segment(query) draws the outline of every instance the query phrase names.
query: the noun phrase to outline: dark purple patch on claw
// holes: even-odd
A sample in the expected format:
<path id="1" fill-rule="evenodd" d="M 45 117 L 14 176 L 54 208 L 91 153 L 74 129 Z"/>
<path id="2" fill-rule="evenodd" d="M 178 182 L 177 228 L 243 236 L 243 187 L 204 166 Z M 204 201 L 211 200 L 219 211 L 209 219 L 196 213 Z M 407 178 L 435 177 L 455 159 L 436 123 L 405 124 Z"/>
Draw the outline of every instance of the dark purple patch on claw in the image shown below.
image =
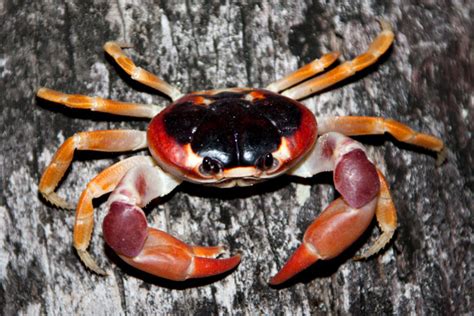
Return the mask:
<path id="1" fill-rule="evenodd" d="M 379 192 L 380 188 L 380 184 L 377 172 L 375 167 L 367 158 L 364 152 L 360 149 L 356 149 L 344 155 L 336 166 L 334 173 L 334 179 L 335 187 L 349 205 L 355 208 L 360 208 L 372 200 Z"/>
<path id="2" fill-rule="evenodd" d="M 129 257 L 136 257 L 141 251 L 148 233 L 148 227 L 145 215 L 141 209 L 134 205 L 128 204 L 121 202 L 113 202 L 110 206 L 109 212 L 104 219 L 103 224 L 103 232 L 105 241 L 113 250 L 122 255 Z"/>

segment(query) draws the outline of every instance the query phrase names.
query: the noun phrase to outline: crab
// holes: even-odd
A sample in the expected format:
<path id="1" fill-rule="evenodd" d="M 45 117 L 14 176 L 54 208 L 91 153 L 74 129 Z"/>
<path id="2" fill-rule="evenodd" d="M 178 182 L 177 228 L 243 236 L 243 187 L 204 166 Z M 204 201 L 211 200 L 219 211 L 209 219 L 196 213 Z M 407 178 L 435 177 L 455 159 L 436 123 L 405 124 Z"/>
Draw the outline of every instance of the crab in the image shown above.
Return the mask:
<path id="1" fill-rule="evenodd" d="M 417 132 L 397 121 L 380 117 L 342 116 L 316 118 L 311 111 L 298 101 L 345 79 L 376 62 L 392 45 L 394 34 L 389 23 L 381 20 L 381 30 L 366 51 L 353 59 L 342 63 L 318 76 L 338 59 L 339 52 L 333 51 L 268 85 L 265 89 L 253 88 L 233 88 L 194 92 L 184 95 L 175 87 L 136 65 L 122 50 L 129 46 L 116 42 L 107 42 L 103 48 L 131 78 L 168 96 L 173 102 L 164 108 L 158 106 L 121 102 L 95 97 L 68 94 L 41 87 L 36 94 L 39 98 L 77 109 L 86 109 L 118 115 L 152 119 L 146 131 L 128 130 L 107 130 L 80 132 L 68 138 L 59 148 L 42 175 L 38 188 L 46 200 L 56 206 L 67 209 L 74 207 L 54 191 L 72 162 L 75 150 L 114 152 L 136 151 L 148 148 L 152 156 L 135 156 L 119 161 L 101 172 L 87 184 L 76 207 L 73 242 L 79 256 L 87 267 L 99 274 L 106 274 L 87 251 L 94 225 L 93 199 L 111 192 L 106 204 L 108 211 L 102 225 L 104 241 L 129 265 L 156 276 L 175 281 L 218 275 L 236 268 L 241 259 L 239 254 L 223 258 L 224 246 L 209 247 L 189 245 L 165 232 L 148 226 L 143 208 L 152 200 L 167 195 L 184 181 L 222 188 L 248 186 L 286 174 L 298 177 L 308 178 L 322 172 L 333 171 L 334 185 L 340 196 L 327 206 L 308 228 L 300 245 L 282 268 L 268 283 L 275 285 L 281 284 L 319 260 L 326 260 L 338 256 L 361 236 L 375 216 L 382 233 L 358 258 L 366 258 L 380 251 L 391 239 L 397 227 L 397 215 L 385 177 L 367 155 L 365 147 L 348 136 L 361 135 L 390 134 L 399 141 L 441 153 L 444 146 L 440 138 Z"/>

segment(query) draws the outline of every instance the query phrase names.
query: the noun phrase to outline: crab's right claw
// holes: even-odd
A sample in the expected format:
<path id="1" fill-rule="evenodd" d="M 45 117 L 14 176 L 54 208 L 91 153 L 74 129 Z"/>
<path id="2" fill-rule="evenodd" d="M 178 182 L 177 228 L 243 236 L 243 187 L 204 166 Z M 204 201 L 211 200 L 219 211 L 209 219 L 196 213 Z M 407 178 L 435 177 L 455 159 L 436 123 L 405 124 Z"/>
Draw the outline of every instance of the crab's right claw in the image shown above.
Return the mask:
<path id="1" fill-rule="evenodd" d="M 163 278 L 176 281 L 181 281 L 192 278 L 202 278 L 222 274 L 235 268 L 240 262 L 240 254 L 229 258 L 217 259 L 213 258 L 222 253 L 223 247 L 196 247 L 190 246 L 168 234 L 165 232 L 152 228 L 148 228 L 148 235 L 142 249 L 138 255 L 133 257 L 128 257 L 124 255 L 119 255 L 122 259 L 130 265 L 138 269 Z"/>

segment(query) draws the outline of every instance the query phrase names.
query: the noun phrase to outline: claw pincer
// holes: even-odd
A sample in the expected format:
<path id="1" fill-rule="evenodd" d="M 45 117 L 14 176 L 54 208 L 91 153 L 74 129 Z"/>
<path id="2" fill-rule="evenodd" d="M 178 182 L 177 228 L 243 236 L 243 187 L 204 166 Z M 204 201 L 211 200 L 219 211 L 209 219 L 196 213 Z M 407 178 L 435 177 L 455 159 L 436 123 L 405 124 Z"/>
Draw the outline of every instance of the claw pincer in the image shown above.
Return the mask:
<path id="1" fill-rule="evenodd" d="M 130 171 L 121 181 L 109 199 L 109 211 L 103 222 L 103 232 L 106 243 L 128 264 L 138 269 L 163 278 L 178 281 L 194 278 L 206 277 L 220 274 L 235 268 L 240 262 L 240 255 L 218 260 L 214 258 L 223 252 L 223 247 L 201 247 L 188 245 L 165 232 L 149 227 L 144 213 L 140 206 L 146 205 L 151 197 L 158 196 L 168 192 L 174 185 L 172 179 L 160 177 L 161 173 L 154 173 L 154 169 L 150 167 L 138 167 Z M 155 184 L 161 184 L 165 191 L 156 191 Z"/>
<path id="2" fill-rule="evenodd" d="M 135 257 L 120 256 L 124 261 L 138 269 L 163 278 L 176 281 L 181 281 L 192 278 L 199 278 L 212 276 L 221 274 L 233 269 L 240 263 L 240 256 L 238 255 L 228 258 L 217 259 L 213 258 L 222 252 L 222 248 L 218 247 L 197 247 L 188 245 L 165 232 L 149 227 L 148 234 L 143 250 Z M 203 255 L 202 248 L 208 248 L 207 254 L 209 257 Z"/>

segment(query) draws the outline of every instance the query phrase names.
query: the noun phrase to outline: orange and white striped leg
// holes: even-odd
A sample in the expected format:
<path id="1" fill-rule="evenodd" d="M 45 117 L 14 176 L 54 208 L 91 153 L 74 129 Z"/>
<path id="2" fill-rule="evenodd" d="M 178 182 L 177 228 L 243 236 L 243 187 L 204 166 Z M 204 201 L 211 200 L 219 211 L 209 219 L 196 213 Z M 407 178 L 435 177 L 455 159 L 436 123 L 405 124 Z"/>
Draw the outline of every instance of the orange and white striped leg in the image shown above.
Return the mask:
<path id="1" fill-rule="evenodd" d="M 70 165 L 72 161 L 75 150 L 88 150 L 108 152 L 117 152 L 132 151 L 147 148 L 146 132 L 133 130 L 103 130 L 101 131 L 94 131 L 77 133 L 67 139 L 58 149 L 49 165 L 43 173 L 39 185 L 39 190 L 46 200 L 59 207 L 72 210 L 73 206 L 55 193 L 54 190 Z"/>
<path id="2" fill-rule="evenodd" d="M 438 164 L 442 163 L 445 157 L 444 144 L 442 140 L 436 137 L 426 134 L 420 133 L 401 123 L 395 120 L 378 117 L 352 116 L 341 116 L 337 117 L 326 117 L 318 118 L 318 133 L 322 134 L 330 132 L 338 132 L 348 136 L 365 135 L 379 135 L 388 133 L 399 141 L 421 147 L 438 153 Z"/>
<path id="3" fill-rule="evenodd" d="M 154 162 L 152 158 L 148 156 L 135 156 L 120 161 L 105 169 L 95 177 L 87 184 L 86 188 L 82 193 L 77 206 L 74 227 L 74 245 L 81 259 L 88 268 L 99 274 L 107 274 L 99 267 L 94 260 L 86 250 L 89 245 L 94 224 L 94 210 L 92 202 L 94 198 L 97 198 L 113 190 L 128 171 L 133 168 L 142 165 L 154 166 Z"/>
<path id="4" fill-rule="evenodd" d="M 285 89 L 301 82 L 321 72 L 332 64 L 336 61 L 340 54 L 340 53 L 336 51 L 326 54 L 318 59 L 313 60 L 312 62 L 302 67 L 280 79 L 279 80 L 268 85 L 266 89 L 277 93 Z"/>
<path id="5" fill-rule="evenodd" d="M 150 105 L 121 102 L 108 99 L 104 99 L 99 97 L 93 97 L 75 94 L 67 94 L 46 88 L 40 88 L 37 93 L 38 97 L 49 101 L 59 103 L 71 108 L 82 109 L 87 109 L 94 111 L 126 116 L 152 118 L 161 111 L 162 108 L 156 105 Z"/>
<path id="6" fill-rule="evenodd" d="M 104 50 L 110 55 L 125 72 L 131 76 L 131 78 L 163 93 L 170 97 L 173 101 L 177 99 L 182 96 L 182 93 L 175 87 L 171 85 L 159 78 L 155 75 L 141 68 L 136 66 L 134 62 L 123 52 L 122 47 L 128 47 L 119 43 L 111 41 L 112 42 L 107 42 L 104 46 Z"/>
<path id="7" fill-rule="evenodd" d="M 301 99 L 307 96 L 320 91 L 341 81 L 353 75 L 357 72 L 375 63 L 388 49 L 391 45 L 394 39 L 394 35 L 389 23 L 385 21 L 380 21 L 382 27 L 382 31 L 371 44 L 366 52 L 349 61 L 345 62 L 324 74 L 284 91 L 281 95 L 297 100 Z"/>

